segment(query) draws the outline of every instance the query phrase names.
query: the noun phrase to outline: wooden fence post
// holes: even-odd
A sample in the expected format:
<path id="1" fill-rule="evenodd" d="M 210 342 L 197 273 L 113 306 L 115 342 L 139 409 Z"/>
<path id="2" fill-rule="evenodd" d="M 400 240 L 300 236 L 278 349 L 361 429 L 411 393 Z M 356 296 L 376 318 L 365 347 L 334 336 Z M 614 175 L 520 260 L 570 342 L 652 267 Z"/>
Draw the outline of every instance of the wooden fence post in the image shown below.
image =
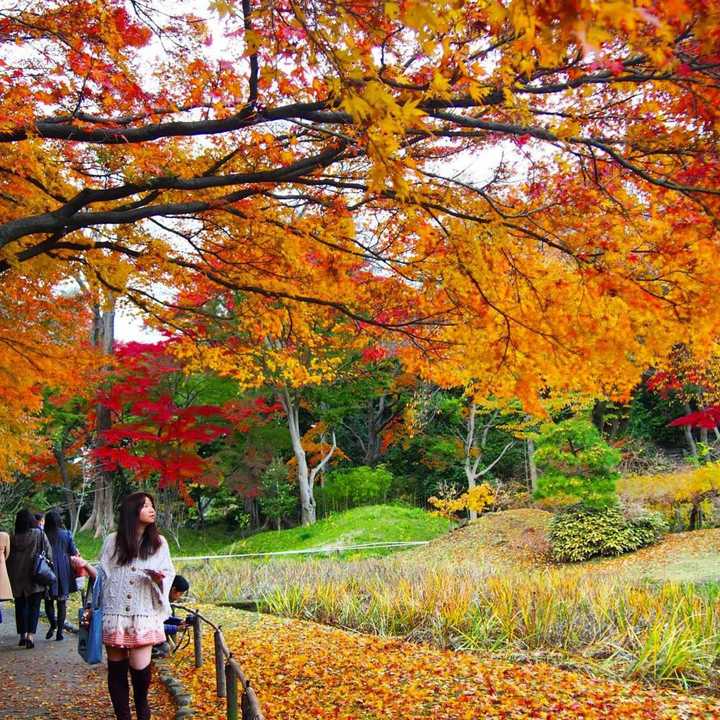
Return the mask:
<path id="1" fill-rule="evenodd" d="M 216 669 L 216 687 L 217 697 L 226 697 L 227 693 L 226 680 L 224 661 L 223 644 L 220 629 L 216 629 L 214 633 L 215 671 Z"/>
<path id="2" fill-rule="evenodd" d="M 227 711 L 226 715 L 228 720 L 238 720 L 238 678 L 229 660 L 225 665 L 225 674 L 227 697 Z"/>
<path id="3" fill-rule="evenodd" d="M 262 715 L 257 697 L 248 680 L 242 698 L 242 720 L 264 720 L 264 716 Z"/>
<path id="4" fill-rule="evenodd" d="M 202 633 L 199 616 L 194 613 L 193 628 L 194 653 L 195 667 L 200 668 L 203 662 L 202 651 Z"/>

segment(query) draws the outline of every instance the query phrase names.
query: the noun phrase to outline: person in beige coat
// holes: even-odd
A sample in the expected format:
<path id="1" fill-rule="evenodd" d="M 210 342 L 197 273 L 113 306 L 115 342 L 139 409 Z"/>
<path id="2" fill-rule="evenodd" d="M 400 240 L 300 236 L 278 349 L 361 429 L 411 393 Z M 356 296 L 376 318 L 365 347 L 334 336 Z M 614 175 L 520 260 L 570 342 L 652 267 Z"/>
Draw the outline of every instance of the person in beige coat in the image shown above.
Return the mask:
<path id="1" fill-rule="evenodd" d="M 11 600 L 13 596 L 8 574 L 7 569 L 6 561 L 10 553 L 10 537 L 8 533 L 0 531 L 0 601 L 7 600 Z"/>

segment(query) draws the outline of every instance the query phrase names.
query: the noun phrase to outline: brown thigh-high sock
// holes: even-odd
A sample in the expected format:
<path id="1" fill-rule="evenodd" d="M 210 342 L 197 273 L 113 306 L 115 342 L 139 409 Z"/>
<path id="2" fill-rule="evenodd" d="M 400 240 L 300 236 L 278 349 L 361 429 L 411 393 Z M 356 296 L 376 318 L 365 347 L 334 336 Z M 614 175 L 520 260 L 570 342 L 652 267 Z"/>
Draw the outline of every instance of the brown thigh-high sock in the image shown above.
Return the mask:
<path id="1" fill-rule="evenodd" d="M 129 662 L 127 658 L 117 661 L 108 660 L 108 687 L 112 703 L 117 720 L 131 720 L 131 716 L 129 698 L 129 691 L 128 674 Z"/>
<path id="2" fill-rule="evenodd" d="M 132 683 L 135 707 L 138 720 L 150 720 L 151 716 L 151 712 L 148 700 L 148 692 L 151 681 L 151 666 L 150 664 L 143 669 L 137 670 L 131 667 L 130 672 Z"/>

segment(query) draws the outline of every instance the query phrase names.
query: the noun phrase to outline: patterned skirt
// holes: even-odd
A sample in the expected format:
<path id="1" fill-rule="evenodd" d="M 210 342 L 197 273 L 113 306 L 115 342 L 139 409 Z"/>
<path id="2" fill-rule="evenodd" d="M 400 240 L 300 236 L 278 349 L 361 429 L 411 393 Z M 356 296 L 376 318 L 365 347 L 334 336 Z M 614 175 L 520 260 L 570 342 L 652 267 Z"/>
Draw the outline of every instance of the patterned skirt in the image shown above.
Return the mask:
<path id="1" fill-rule="evenodd" d="M 103 614 L 103 643 L 112 647 L 125 648 L 134 648 L 158 644 L 165 641 L 163 617 L 155 615 L 150 616 L 140 615 L 134 615 L 130 616 L 113 614 Z"/>

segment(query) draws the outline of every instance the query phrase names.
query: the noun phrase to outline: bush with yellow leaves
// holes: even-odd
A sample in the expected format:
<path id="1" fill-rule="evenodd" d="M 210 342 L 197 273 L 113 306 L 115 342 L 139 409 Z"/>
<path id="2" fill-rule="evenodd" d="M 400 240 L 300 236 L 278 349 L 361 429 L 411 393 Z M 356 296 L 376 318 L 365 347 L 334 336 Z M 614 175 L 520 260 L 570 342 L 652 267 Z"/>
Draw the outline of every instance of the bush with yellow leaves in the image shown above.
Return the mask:
<path id="1" fill-rule="evenodd" d="M 648 506 L 664 513 L 673 523 L 676 529 L 683 529 L 679 525 L 687 524 L 691 530 L 701 527 L 711 510 L 712 499 L 720 497 L 720 462 L 715 462 L 675 473 L 628 476 L 621 479 L 618 484 L 618 492 L 624 500 L 639 501 Z"/>
<path id="2" fill-rule="evenodd" d="M 451 519 L 456 519 L 461 514 L 468 513 L 473 510 L 479 514 L 494 504 L 495 498 L 494 491 L 488 483 L 477 485 L 455 498 L 444 498 L 430 497 L 428 501 L 430 505 L 434 508 L 433 514 Z"/>

